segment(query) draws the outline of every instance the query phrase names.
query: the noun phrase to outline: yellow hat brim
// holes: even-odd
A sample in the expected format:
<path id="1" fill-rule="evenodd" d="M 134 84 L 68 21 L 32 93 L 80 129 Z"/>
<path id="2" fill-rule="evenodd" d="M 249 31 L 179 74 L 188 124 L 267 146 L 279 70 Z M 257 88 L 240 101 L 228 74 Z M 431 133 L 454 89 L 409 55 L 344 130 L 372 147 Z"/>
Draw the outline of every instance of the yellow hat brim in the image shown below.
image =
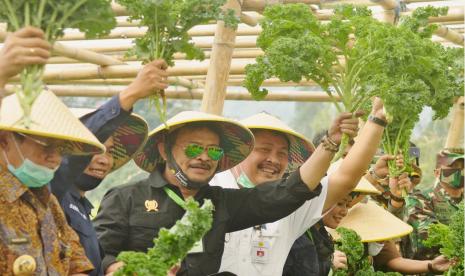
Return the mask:
<path id="1" fill-rule="evenodd" d="M 383 208 L 372 201 L 368 201 L 367 203 L 360 202 L 353 206 L 349 211 L 346 217 L 342 219 L 338 227 L 343 227 L 354 230 L 361 238 L 362 242 L 372 242 L 385 241 L 405 236 L 411 233 L 413 230 L 412 226 L 404 222 Z M 338 233 L 333 229 L 328 229 L 333 238 L 338 239 L 339 237 Z"/>
<path id="2" fill-rule="evenodd" d="M 59 140 L 65 142 L 64 146 L 67 154 L 78 155 L 96 154 L 105 152 L 105 147 L 98 140 L 69 110 L 51 91 L 43 90 L 33 103 L 30 116 L 31 120 L 31 124 L 27 128 L 23 122 L 23 111 L 18 101 L 16 94 L 11 95 L 3 99 L 0 114 L 0 130 L 23 133 Z"/>
<path id="3" fill-rule="evenodd" d="M 141 168 L 149 172 L 153 172 L 158 165 L 164 163 L 158 150 L 157 144 L 168 131 L 166 125 L 168 126 L 169 131 L 196 122 L 209 122 L 216 123 L 222 129 L 221 142 L 224 152 L 223 158 L 219 161 L 218 168 L 218 172 L 232 168 L 244 160 L 249 155 L 253 148 L 254 142 L 254 138 L 252 132 L 240 123 L 230 119 L 215 115 L 197 111 L 184 111 L 169 119 L 166 124 L 162 124 L 149 133 L 149 136 L 143 149 L 134 158 L 135 163 Z"/>

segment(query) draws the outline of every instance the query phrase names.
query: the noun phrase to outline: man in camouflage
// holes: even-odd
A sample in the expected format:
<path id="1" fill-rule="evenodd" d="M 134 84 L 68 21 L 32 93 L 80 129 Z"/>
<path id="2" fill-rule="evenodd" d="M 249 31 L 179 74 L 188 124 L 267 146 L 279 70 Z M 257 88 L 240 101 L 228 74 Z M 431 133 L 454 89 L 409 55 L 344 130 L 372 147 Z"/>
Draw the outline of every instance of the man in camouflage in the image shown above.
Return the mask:
<path id="1" fill-rule="evenodd" d="M 415 259 L 430 259 L 435 256 L 439 255 L 437 248 L 426 248 L 422 243 L 427 237 L 429 225 L 439 222 L 448 225 L 452 214 L 458 209 L 458 204 L 463 200 L 464 178 L 464 165 L 463 148 L 459 151 L 442 151 L 437 156 L 436 168 L 434 172 L 436 177 L 436 183 L 432 188 L 422 192 L 416 189 L 407 199 L 406 204 L 408 212 L 408 223 L 412 225 L 414 230 L 410 236 L 409 243 L 402 247 L 404 256 Z"/>

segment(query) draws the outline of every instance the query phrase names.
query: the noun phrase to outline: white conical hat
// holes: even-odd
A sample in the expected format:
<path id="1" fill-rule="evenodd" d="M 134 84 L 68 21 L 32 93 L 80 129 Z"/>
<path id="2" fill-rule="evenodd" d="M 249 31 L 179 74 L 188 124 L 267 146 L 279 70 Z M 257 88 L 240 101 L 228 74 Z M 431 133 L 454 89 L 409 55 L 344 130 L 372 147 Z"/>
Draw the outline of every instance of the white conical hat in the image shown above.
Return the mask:
<path id="1" fill-rule="evenodd" d="M 132 112 L 129 117 L 118 127 L 112 135 L 114 143 L 114 146 L 110 153 L 113 157 L 114 163 L 112 170 L 113 171 L 119 168 L 125 164 L 135 156 L 143 147 L 147 139 L 148 131 L 148 126 L 146 121 L 140 116 Z M 77 117 L 80 118 L 89 114 L 95 111 L 95 109 L 83 108 L 70 108 L 71 112 Z"/>
<path id="2" fill-rule="evenodd" d="M 3 99 L 0 111 L 0 130 L 16 132 L 44 137 L 64 141 L 65 153 L 77 155 L 96 154 L 104 152 L 106 148 L 98 140 L 70 111 L 51 91 L 44 90 L 38 96 L 32 106 L 30 117 L 31 117 L 31 124 L 27 127 L 22 123 L 23 111 L 18 101 L 16 94 L 11 95 Z"/>
<path id="3" fill-rule="evenodd" d="M 361 238 L 362 242 L 371 242 L 384 241 L 405 236 L 412 232 L 413 230 L 412 226 L 404 222 L 374 202 L 368 201 L 367 203 L 361 202 L 353 206 L 349 211 L 346 217 L 343 218 L 337 227 L 343 227 L 354 230 Z M 336 239 L 339 237 L 336 231 L 328 228 L 328 230 L 332 236 Z"/>
<path id="4" fill-rule="evenodd" d="M 240 122 L 250 129 L 258 129 L 271 130 L 279 132 L 285 134 L 289 141 L 289 162 L 288 169 L 291 171 L 296 169 L 305 162 L 305 161 L 311 154 L 315 149 L 313 144 L 306 138 L 301 134 L 292 129 L 279 119 L 265 112 L 262 112 L 249 117 L 242 120 Z"/>
<path id="5" fill-rule="evenodd" d="M 254 137 L 250 130 L 237 121 L 220 116 L 197 111 L 185 111 L 179 113 L 167 121 L 166 124 L 162 124 L 149 133 L 147 142 L 142 151 L 134 157 L 135 163 L 141 168 L 149 172 L 154 171 L 157 165 L 165 162 L 161 157 L 158 150 L 157 144 L 167 131 L 166 126 L 167 124 L 170 131 L 188 124 L 198 122 L 208 122 L 216 124 L 221 130 L 221 145 L 224 151 L 224 156 L 219 162 L 218 170 L 223 171 L 235 166 L 244 160 L 249 154 L 253 148 L 254 142 Z"/>

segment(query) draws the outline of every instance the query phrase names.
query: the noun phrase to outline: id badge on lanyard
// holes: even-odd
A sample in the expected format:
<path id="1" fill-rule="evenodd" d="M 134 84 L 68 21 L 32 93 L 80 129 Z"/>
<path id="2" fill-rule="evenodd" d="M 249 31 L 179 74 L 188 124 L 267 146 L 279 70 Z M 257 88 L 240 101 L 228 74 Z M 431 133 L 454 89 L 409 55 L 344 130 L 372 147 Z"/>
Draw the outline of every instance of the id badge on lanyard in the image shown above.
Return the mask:
<path id="1" fill-rule="evenodd" d="M 262 235 L 262 229 L 265 225 L 262 225 L 254 227 L 254 234 L 258 231 L 259 233 L 258 235 L 253 235 L 252 244 L 252 250 L 251 255 L 253 264 L 254 263 L 258 263 L 265 264 L 269 262 L 270 256 L 270 251 L 271 245 L 269 240 Z"/>

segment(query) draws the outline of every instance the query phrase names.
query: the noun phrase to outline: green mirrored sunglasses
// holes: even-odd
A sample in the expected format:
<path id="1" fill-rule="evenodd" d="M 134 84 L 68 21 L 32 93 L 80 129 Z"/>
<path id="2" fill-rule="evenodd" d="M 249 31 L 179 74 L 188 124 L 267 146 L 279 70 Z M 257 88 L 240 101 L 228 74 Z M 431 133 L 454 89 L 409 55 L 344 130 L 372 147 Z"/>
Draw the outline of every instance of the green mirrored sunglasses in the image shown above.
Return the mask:
<path id="1" fill-rule="evenodd" d="M 208 157 L 209 156 L 212 160 L 217 161 L 222 158 L 224 152 L 222 148 L 218 146 L 210 146 L 206 147 L 193 143 L 187 145 L 184 149 L 186 156 L 191 159 L 200 156 L 206 149 Z"/>

